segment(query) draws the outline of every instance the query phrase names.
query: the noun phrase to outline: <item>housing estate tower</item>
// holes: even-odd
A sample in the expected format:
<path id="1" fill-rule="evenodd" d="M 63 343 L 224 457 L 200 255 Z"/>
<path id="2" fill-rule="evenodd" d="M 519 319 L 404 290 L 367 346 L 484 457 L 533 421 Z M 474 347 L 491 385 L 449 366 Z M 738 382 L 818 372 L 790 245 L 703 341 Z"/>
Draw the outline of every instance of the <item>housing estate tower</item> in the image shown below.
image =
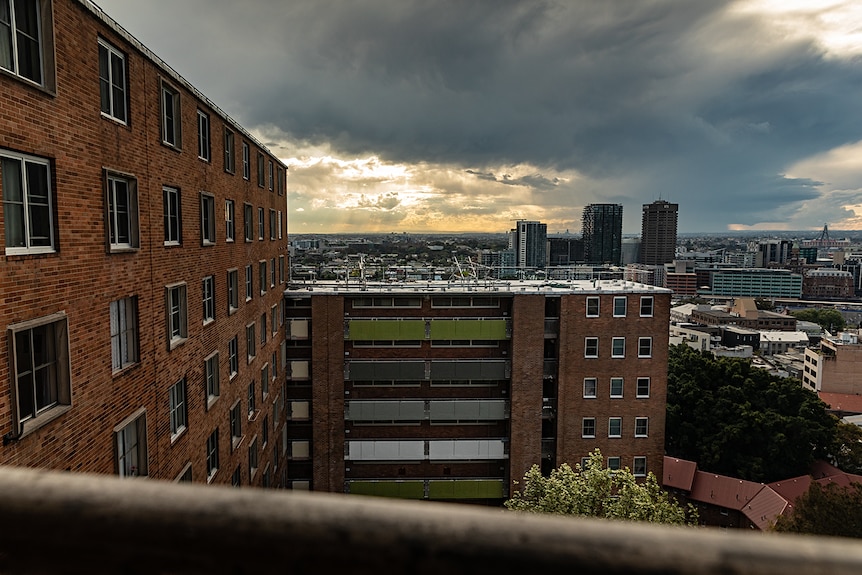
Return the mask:
<path id="1" fill-rule="evenodd" d="M 641 241 L 639 263 L 647 265 L 660 265 L 674 261 L 677 238 L 678 204 L 670 203 L 662 200 L 658 200 L 649 204 L 643 204 Z"/>
<path id="2" fill-rule="evenodd" d="M 0 324 L 5 336 L 0 339 L 0 464 L 222 484 L 277 486 L 284 478 L 283 362 L 285 354 L 282 295 L 286 268 L 286 166 L 255 138 L 89 0 L 3 1 L 0 16 Z"/>
<path id="3" fill-rule="evenodd" d="M 515 266 L 520 269 L 537 269 L 542 270 L 547 264 L 547 225 L 537 221 L 518 220 L 515 227 L 510 233 L 510 247 L 513 251 L 515 256 Z"/>
<path id="4" fill-rule="evenodd" d="M 622 230 L 623 206 L 619 204 L 589 204 L 583 208 L 582 225 L 582 234 L 584 245 L 584 256 L 587 264 L 605 264 L 620 265 L 622 256 Z"/>

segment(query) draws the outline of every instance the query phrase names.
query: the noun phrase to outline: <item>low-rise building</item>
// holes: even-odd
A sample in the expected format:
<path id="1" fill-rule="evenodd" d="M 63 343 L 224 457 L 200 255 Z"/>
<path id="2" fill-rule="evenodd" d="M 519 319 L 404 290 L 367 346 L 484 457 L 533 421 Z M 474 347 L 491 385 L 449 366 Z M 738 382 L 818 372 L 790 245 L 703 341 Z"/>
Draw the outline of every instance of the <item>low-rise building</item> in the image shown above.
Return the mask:
<path id="1" fill-rule="evenodd" d="M 862 380 L 858 376 L 862 368 L 862 346 L 857 332 L 840 332 L 837 337 L 825 336 L 821 340 L 819 348 L 815 349 L 810 348 L 805 350 L 805 363 L 803 377 L 803 387 L 819 392 L 846 394 L 862 394 Z"/>

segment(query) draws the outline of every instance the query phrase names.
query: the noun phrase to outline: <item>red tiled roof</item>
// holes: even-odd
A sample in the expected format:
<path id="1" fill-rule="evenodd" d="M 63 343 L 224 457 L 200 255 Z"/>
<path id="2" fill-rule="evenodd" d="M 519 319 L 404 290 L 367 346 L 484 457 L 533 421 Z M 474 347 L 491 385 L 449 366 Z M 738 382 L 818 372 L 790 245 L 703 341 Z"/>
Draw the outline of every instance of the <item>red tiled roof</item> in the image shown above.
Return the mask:
<path id="1" fill-rule="evenodd" d="M 740 510 L 751 501 L 760 490 L 764 488 L 764 484 L 752 482 L 715 474 L 697 471 L 695 475 L 690 495 L 691 499 L 735 510 Z"/>
<path id="2" fill-rule="evenodd" d="M 821 400 L 828 404 L 832 410 L 837 411 L 857 413 L 862 415 L 862 395 L 851 394 L 833 393 L 819 392 L 818 394 Z"/>
<path id="3" fill-rule="evenodd" d="M 789 505 L 788 500 L 768 486 L 764 486 L 753 498 L 748 504 L 744 505 L 741 510 L 744 515 L 762 531 L 768 529 L 770 525 Z"/>
<path id="4" fill-rule="evenodd" d="M 663 464 L 663 486 L 687 491 L 691 491 L 693 481 L 697 467 L 695 462 L 665 456 Z"/>
<path id="5" fill-rule="evenodd" d="M 794 478 L 778 481 L 768 484 L 768 486 L 789 502 L 793 502 L 809 489 L 812 479 L 811 475 L 805 475 Z"/>

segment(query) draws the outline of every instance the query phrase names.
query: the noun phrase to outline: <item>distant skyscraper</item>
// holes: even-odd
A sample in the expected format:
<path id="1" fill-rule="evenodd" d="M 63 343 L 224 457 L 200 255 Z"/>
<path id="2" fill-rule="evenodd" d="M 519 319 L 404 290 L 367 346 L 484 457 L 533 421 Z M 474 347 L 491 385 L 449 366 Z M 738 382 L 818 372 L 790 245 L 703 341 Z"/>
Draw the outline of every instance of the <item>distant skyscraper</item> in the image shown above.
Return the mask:
<path id="1" fill-rule="evenodd" d="M 621 252 L 622 230 L 623 206 L 619 204 L 588 204 L 583 211 L 583 226 L 582 233 L 584 244 L 584 256 L 587 264 L 606 264 L 621 265 Z"/>
<path id="2" fill-rule="evenodd" d="M 659 265 L 672 262 L 675 257 L 675 251 L 677 239 L 678 209 L 678 204 L 657 200 L 652 203 L 643 205 L 640 257 L 640 263 L 651 265 Z"/>
<path id="3" fill-rule="evenodd" d="M 517 220 L 516 228 L 512 230 L 510 238 L 511 246 L 515 254 L 515 264 L 517 268 L 532 268 L 541 269 L 545 268 L 547 259 L 547 225 L 537 221 Z"/>

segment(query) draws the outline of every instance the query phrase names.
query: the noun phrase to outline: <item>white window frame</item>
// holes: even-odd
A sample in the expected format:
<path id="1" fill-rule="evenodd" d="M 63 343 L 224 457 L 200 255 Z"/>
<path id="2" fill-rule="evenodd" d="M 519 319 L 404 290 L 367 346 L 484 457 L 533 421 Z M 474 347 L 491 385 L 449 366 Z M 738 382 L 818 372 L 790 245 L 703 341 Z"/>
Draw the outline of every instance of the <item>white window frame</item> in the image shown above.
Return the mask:
<path id="1" fill-rule="evenodd" d="M 279 283 L 281 284 L 285 283 L 285 259 L 283 255 L 279 255 Z"/>
<path id="2" fill-rule="evenodd" d="M 207 482 L 210 483 L 218 472 L 219 466 L 219 447 L 218 428 L 214 429 L 207 439 L 206 448 L 207 476 Z"/>
<path id="3" fill-rule="evenodd" d="M 246 141 L 242 141 L 242 169 L 243 179 L 250 180 L 250 146 Z"/>
<path id="4" fill-rule="evenodd" d="M 255 382 L 253 379 L 249 384 L 247 390 L 247 416 L 250 421 L 255 420 L 257 415 L 256 402 L 256 393 Z"/>
<path id="5" fill-rule="evenodd" d="M 265 224 L 265 213 L 263 207 L 258 207 L 258 240 L 260 241 L 264 240 Z"/>
<path id="6" fill-rule="evenodd" d="M 235 173 L 235 135 L 233 131 L 226 126 L 224 128 L 224 171 L 231 174 Z"/>
<path id="7" fill-rule="evenodd" d="M 277 223 L 278 230 L 277 232 L 278 238 L 280 241 L 283 237 L 282 213 L 282 212 L 283 211 L 279 210 L 278 209 L 277 216 Z"/>
<path id="8" fill-rule="evenodd" d="M 585 337 L 584 358 L 599 358 L 599 337 Z M 590 353 L 592 347 L 595 353 Z"/>
<path id="9" fill-rule="evenodd" d="M 186 284 L 183 282 L 166 286 L 166 301 L 165 305 L 166 315 L 167 336 L 169 349 L 173 349 L 188 339 L 187 288 Z"/>
<path id="10" fill-rule="evenodd" d="M 643 477 L 647 476 L 647 460 L 646 456 L 634 456 L 633 461 L 632 472 L 635 477 Z"/>
<path id="11" fill-rule="evenodd" d="M 219 352 L 215 351 L 204 359 L 204 374 L 205 388 L 207 400 L 207 409 L 219 398 L 220 394 Z"/>
<path id="12" fill-rule="evenodd" d="M 621 469 L 621 458 L 618 456 L 610 456 L 607 458 L 608 464 L 608 469 L 614 471 Z"/>
<path id="13" fill-rule="evenodd" d="M 261 296 L 265 295 L 267 291 L 267 260 L 259 260 L 259 290 Z"/>
<path id="14" fill-rule="evenodd" d="M 654 313 L 654 296 L 641 296 L 640 301 L 640 317 L 653 317 Z"/>
<path id="15" fill-rule="evenodd" d="M 139 362 L 137 296 L 131 296 L 110 302 L 109 312 L 110 320 L 112 367 L 113 373 L 118 373 Z"/>
<path id="16" fill-rule="evenodd" d="M 650 393 L 651 381 L 649 377 L 638 377 L 636 383 L 636 398 L 650 398 Z M 642 394 L 642 383 L 645 382 L 646 388 L 646 394 Z"/>
<path id="17" fill-rule="evenodd" d="M 127 477 L 148 476 L 147 427 L 145 408 L 140 408 L 113 429 L 114 435 L 115 461 L 117 474 L 121 477 Z"/>
<path id="18" fill-rule="evenodd" d="M 622 437 L 622 417 L 608 417 L 608 438 L 618 438 Z M 617 433 L 613 433 L 615 424 L 618 428 L 616 432 Z"/>
<path id="19" fill-rule="evenodd" d="M 610 389 L 610 398 L 623 398 L 624 394 L 624 377 L 611 377 L 610 380 L 609 391 Z M 619 384 L 619 392 L 615 394 L 614 385 L 618 380 Z"/>
<path id="20" fill-rule="evenodd" d="M 207 325 L 215 321 L 216 306 L 215 295 L 215 277 L 211 275 L 203 278 L 202 283 L 202 298 L 203 324 Z"/>
<path id="21" fill-rule="evenodd" d="M 649 419 L 648 417 L 635 417 L 635 426 L 634 437 L 639 438 L 643 438 L 648 437 Z"/>
<path id="22" fill-rule="evenodd" d="M 592 318 L 593 317 L 599 317 L 600 313 L 600 298 L 597 296 L 586 296 L 586 317 Z M 592 312 L 591 307 L 595 308 Z"/>
<path id="23" fill-rule="evenodd" d="M 105 184 L 106 199 L 105 200 L 107 237 L 109 252 L 120 252 L 135 251 L 140 247 L 137 181 L 133 178 L 116 172 L 106 171 Z M 124 192 L 117 187 L 122 183 L 125 187 L 126 210 L 125 214 L 121 213 L 117 200 Z M 128 235 L 127 241 L 121 241 L 120 232 L 121 224 L 124 224 Z"/>
<path id="24" fill-rule="evenodd" d="M 249 467 L 249 482 L 253 481 L 259 467 L 259 456 L 258 451 L 257 436 L 254 436 L 249 443 L 248 451 Z"/>
<path id="25" fill-rule="evenodd" d="M 246 325 L 247 362 L 250 364 L 256 356 L 257 335 L 256 330 L 256 324 L 253 322 Z"/>
<path id="26" fill-rule="evenodd" d="M 204 161 L 209 162 L 211 159 L 211 143 L 210 118 L 208 114 L 200 109 L 197 109 L 198 143 L 198 158 Z"/>
<path id="27" fill-rule="evenodd" d="M 238 292 L 238 269 L 233 268 L 228 270 L 227 271 L 227 291 L 228 315 L 231 315 L 238 310 L 239 297 Z"/>
<path id="28" fill-rule="evenodd" d="M 100 108 L 102 116 L 118 122 L 124 125 L 128 124 L 129 109 L 128 86 L 128 61 L 126 55 L 117 48 L 102 38 L 98 38 L 99 63 L 100 93 Z M 114 64 L 117 60 L 121 63 L 119 68 L 122 72 L 122 78 L 114 78 L 116 69 Z M 106 67 L 103 67 L 103 54 L 105 59 Z"/>
<path id="29" fill-rule="evenodd" d="M 232 451 L 239 447 L 243 440 L 242 427 L 242 423 L 245 418 L 242 409 L 241 399 L 237 399 L 229 411 L 229 425 L 231 437 L 231 449 Z"/>
<path id="30" fill-rule="evenodd" d="M 225 199 L 225 242 L 235 242 L 236 226 L 236 213 L 234 200 L 230 199 Z"/>
<path id="31" fill-rule="evenodd" d="M 245 280 L 246 288 L 246 302 L 253 300 L 253 269 L 251 264 L 246 266 Z"/>
<path id="32" fill-rule="evenodd" d="M 201 241 L 203 246 L 210 246 L 216 243 L 215 206 L 215 198 L 213 194 L 205 192 L 200 192 L 200 207 Z"/>
<path id="33" fill-rule="evenodd" d="M 260 315 L 260 344 L 262 350 L 267 340 L 267 313 L 265 312 Z"/>
<path id="34" fill-rule="evenodd" d="M 238 373 L 239 366 L 238 357 L 238 336 L 235 336 L 228 341 L 229 376 L 230 381 L 234 379 Z"/>
<path id="35" fill-rule="evenodd" d="M 651 358 L 652 354 L 653 346 L 652 337 L 638 337 L 638 358 Z M 645 349 L 645 343 L 647 348 L 644 354 Z"/>
<path id="36" fill-rule="evenodd" d="M 627 314 L 627 296 L 615 296 L 613 299 L 613 317 L 625 317 Z"/>
<path id="37" fill-rule="evenodd" d="M 585 377 L 583 380 L 583 398 L 597 398 L 597 378 L 593 377 Z"/>
<path id="38" fill-rule="evenodd" d="M 611 356 L 613 358 L 625 358 L 625 337 L 612 337 Z"/>
<path id="39" fill-rule="evenodd" d="M 276 282 L 276 272 L 277 274 L 276 265 L 276 259 L 272 257 L 269 263 L 270 268 L 269 272 L 270 280 L 270 288 L 275 288 Z"/>
<path id="40" fill-rule="evenodd" d="M 181 245 L 182 231 L 181 204 L 180 189 L 169 186 L 163 186 L 164 243 L 167 246 L 174 246 Z"/>
<path id="41" fill-rule="evenodd" d="M 244 211 L 244 238 L 245 242 L 252 242 L 253 240 L 254 229 L 253 212 L 253 206 L 248 203 L 243 203 Z"/>
<path id="42" fill-rule="evenodd" d="M 276 210 L 271 208 L 269 210 L 270 241 L 276 240 Z"/>
<path id="43" fill-rule="evenodd" d="M 179 91 L 169 84 L 163 81 L 161 83 L 161 129 L 162 143 L 167 146 L 177 149 L 182 149 L 182 122 L 181 95 Z M 169 105 L 173 110 L 168 110 Z"/>
<path id="44" fill-rule="evenodd" d="M 43 1 L 28 2 L 25 6 L 35 8 L 35 14 L 21 16 L 16 14 L 16 3 L 9 1 L 10 22 L 5 25 L 9 35 L 11 51 L 8 55 L 10 60 L 8 66 L 0 62 L 0 68 L 17 77 L 37 85 L 47 87 L 46 73 L 45 69 L 47 65 L 46 60 L 51 54 L 45 52 L 50 49 L 51 30 L 47 29 L 50 25 L 51 3 Z M 21 46 L 34 46 L 38 54 L 38 70 L 30 71 L 31 75 L 27 75 L 22 64 L 28 61 L 29 52 L 22 54 L 20 50 Z M 32 22 L 36 24 L 36 30 L 24 30 L 18 23 Z M 44 13 L 47 9 L 48 16 L 46 22 Z"/>
<path id="45" fill-rule="evenodd" d="M 54 192 L 52 188 L 51 164 L 48 159 L 13 152 L 0 148 L 0 174 L 3 178 L 3 195 L 2 199 L 6 242 L 5 247 L 5 255 L 52 253 L 56 251 L 55 240 Z M 12 177 L 13 171 L 10 166 L 17 163 L 19 179 L 14 183 L 21 193 L 19 198 L 11 199 Z M 43 170 L 43 182 L 37 182 L 29 178 L 29 165 L 41 166 Z M 34 219 L 47 224 L 47 235 L 36 235 L 36 231 L 32 229 L 31 223 Z M 19 245 L 9 245 L 12 240 L 13 219 L 19 231 L 20 241 Z M 19 217 L 13 217 L 13 211 L 19 213 Z"/>
<path id="46" fill-rule="evenodd" d="M 187 388 L 186 379 L 184 376 L 174 384 L 169 390 L 169 415 L 171 439 L 171 444 L 186 431 L 188 423 L 187 396 Z"/>
<path id="47" fill-rule="evenodd" d="M 270 376 L 269 363 L 265 363 L 261 369 L 261 378 L 260 376 L 262 398 L 264 401 L 268 398 L 269 394 Z"/>

